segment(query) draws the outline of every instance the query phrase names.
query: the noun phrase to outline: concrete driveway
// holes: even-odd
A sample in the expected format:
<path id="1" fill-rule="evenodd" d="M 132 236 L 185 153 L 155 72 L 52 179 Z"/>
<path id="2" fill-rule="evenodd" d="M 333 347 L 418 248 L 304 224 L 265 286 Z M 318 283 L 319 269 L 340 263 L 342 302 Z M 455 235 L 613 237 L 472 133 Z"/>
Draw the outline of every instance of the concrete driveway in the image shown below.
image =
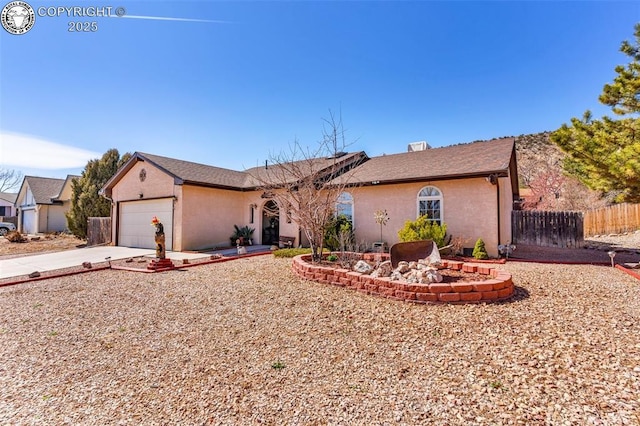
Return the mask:
<path id="1" fill-rule="evenodd" d="M 150 258 L 155 257 L 155 250 L 151 249 L 146 249 L 110 246 L 102 246 L 63 251 L 54 253 L 34 255 L 26 255 L 9 259 L 0 260 L 0 279 L 25 275 L 29 274 L 36 271 L 41 272 L 79 266 L 84 262 L 98 263 L 105 262 L 107 257 L 111 257 L 111 260 L 125 259 L 133 257 L 146 256 Z M 166 256 L 172 260 L 195 259 L 208 257 L 211 255 L 198 253 L 167 252 Z"/>

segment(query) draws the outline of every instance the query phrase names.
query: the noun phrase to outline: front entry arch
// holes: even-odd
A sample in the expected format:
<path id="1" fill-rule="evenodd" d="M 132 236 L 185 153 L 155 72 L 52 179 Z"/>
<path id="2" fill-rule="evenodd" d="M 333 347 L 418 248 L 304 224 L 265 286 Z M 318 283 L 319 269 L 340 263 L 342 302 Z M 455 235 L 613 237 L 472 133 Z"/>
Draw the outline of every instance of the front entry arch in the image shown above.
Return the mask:
<path id="1" fill-rule="evenodd" d="M 265 203 L 262 212 L 262 244 L 269 245 L 277 245 L 279 240 L 279 209 L 275 201 L 270 200 Z"/>

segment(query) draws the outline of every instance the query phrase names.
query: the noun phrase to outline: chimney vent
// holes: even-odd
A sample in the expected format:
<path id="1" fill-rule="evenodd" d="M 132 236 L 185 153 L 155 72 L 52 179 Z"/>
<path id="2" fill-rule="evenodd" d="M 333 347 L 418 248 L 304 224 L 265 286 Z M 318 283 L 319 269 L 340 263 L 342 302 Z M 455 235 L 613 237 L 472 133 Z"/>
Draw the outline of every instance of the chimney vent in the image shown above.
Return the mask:
<path id="1" fill-rule="evenodd" d="M 408 144 L 408 152 L 414 152 L 423 151 L 431 148 L 429 144 L 425 141 L 419 141 L 417 142 L 413 142 Z"/>

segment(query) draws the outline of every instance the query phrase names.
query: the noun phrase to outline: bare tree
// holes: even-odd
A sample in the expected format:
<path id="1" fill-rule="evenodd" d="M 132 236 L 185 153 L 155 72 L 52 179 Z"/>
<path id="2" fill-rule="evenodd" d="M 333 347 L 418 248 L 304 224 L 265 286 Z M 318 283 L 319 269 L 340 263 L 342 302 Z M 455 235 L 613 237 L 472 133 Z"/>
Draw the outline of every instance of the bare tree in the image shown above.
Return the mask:
<path id="1" fill-rule="evenodd" d="M 299 226 L 311 245 L 313 261 L 321 260 L 324 243 L 325 227 L 335 214 L 336 201 L 349 183 L 349 177 L 353 168 L 366 159 L 364 152 L 346 153 L 345 133 L 341 117 L 330 112 L 330 117 L 323 120 L 323 137 L 315 149 L 303 147 L 297 139 L 289 147 L 289 152 L 272 155 L 264 168 L 255 168 L 248 171 L 254 180 L 257 188 L 265 191 L 265 196 L 272 198 L 291 220 Z"/>
<path id="2" fill-rule="evenodd" d="M 19 171 L 7 169 L 0 169 L 0 192 L 6 192 L 10 190 L 17 190 L 23 179 L 23 174 Z"/>

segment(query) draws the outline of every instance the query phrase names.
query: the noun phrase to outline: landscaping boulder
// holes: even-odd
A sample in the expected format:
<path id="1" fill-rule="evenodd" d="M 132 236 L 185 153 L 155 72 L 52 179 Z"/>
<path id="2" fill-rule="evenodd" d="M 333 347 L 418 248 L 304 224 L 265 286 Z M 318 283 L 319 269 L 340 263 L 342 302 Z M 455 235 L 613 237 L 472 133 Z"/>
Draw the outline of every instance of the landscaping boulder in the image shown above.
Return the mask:
<path id="1" fill-rule="evenodd" d="M 391 274 L 393 270 L 392 265 L 390 260 L 386 260 L 388 261 L 381 262 L 377 269 L 373 271 L 371 275 L 375 277 L 389 277 Z"/>
<path id="2" fill-rule="evenodd" d="M 356 272 L 358 272 L 363 274 L 367 274 L 371 273 L 373 269 L 371 265 L 369 265 L 366 261 L 362 260 L 360 260 L 354 265 L 353 270 Z"/>

